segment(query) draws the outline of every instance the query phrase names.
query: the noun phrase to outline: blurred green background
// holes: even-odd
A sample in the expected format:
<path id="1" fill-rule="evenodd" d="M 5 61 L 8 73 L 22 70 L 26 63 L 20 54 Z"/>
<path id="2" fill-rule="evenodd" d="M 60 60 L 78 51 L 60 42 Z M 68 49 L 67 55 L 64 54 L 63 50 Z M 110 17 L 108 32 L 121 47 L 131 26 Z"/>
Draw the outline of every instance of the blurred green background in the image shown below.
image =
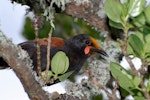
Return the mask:
<path id="1" fill-rule="evenodd" d="M 55 37 L 61 37 L 65 39 L 66 39 L 75 35 L 80 34 L 88 34 L 93 37 L 97 39 L 104 38 L 100 36 L 100 32 L 97 31 L 90 26 L 88 25 L 81 19 L 74 18 L 63 14 L 56 14 L 55 17 L 55 23 L 54 21 L 55 26 L 55 30 L 53 32 L 52 36 Z M 33 30 L 32 23 L 32 19 L 28 17 L 27 17 L 24 25 L 24 29 L 22 33 L 25 37 L 26 38 L 29 40 L 31 40 L 35 39 L 34 28 Z M 44 22 L 43 26 L 39 31 L 39 38 L 49 37 L 48 36 L 48 34 L 50 30 L 50 25 L 48 20 L 47 22 L 43 16 L 43 22 Z"/>

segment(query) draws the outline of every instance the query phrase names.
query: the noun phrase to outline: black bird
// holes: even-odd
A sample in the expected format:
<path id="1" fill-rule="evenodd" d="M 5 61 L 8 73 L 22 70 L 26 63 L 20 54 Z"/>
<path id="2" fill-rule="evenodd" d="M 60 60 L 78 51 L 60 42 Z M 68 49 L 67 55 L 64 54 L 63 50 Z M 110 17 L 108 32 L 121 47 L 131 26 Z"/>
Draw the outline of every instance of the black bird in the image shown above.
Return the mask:
<path id="1" fill-rule="evenodd" d="M 69 68 L 67 72 L 70 71 L 74 71 L 72 75 L 74 75 L 79 72 L 83 65 L 85 61 L 95 53 L 99 53 L 99 54 L 104 56 L 108 56 L 104 50 L 103 52 L 103 50 L 95 39 L 86 34 L 79 34 L 81 35 L 77 35 L 69 39 L 65 40 L 62 39 L 57 37 L 52 37 L 51 40 L 50 60 L 58 51 L 62 51 L 65 52 L 69 59 Z M 30 41 L 24 42 L 20 44 L 19 44 L 22 48 L 23 49 L 28 52 L 29 55 L 33 62 L 34 68 L 32 69 L 37 71 L 37 52 L 36 41 L 32 41 L 34 40 Z M 47 62 L 47 56 L 46 58 L 47 52 L 47 46 L 48 44 L 47 39 L 41 39 L 38 41 L 40 41 L 41 59 L 41 69 L 43 72 L 46 68 Z M 2 63 L 2 59 L 0 59 L 1 60 L 0 66 Z M 4 60 L 3 63 L 4 64 L 5 64 Z"/>

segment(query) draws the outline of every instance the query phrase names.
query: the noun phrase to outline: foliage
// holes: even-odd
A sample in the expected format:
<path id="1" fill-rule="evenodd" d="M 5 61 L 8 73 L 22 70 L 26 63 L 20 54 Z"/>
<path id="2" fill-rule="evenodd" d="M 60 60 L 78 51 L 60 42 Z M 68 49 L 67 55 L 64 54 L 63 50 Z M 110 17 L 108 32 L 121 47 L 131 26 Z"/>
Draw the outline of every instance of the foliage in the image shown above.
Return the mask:
<path id="1" fill-rule="evenodd" d="M 32 22 L 30 18 L 28 17 L 27 17 L 25 22 L 22 34 L 24 35 L 24 37 L 30 40 L 31 40 L 35 39 L 34 28 L 32 26 Z M 48 34 L 50 30 L 50 28 L 49 21 L 48 23 L 45 19 L 43 22 L 44 24 L 42 28 L 40 30 L 39 28 L 39 33 L 38 34 L 39 38 L 49 37 L 48 36 Z"/>
<path id="2" fill-rule="evenodd" d="M 56 14 L 55 19 L 55 30 L 52 35 L 55 37 L 55 36 L 64 38 L 65 39 L 69 37 L 74 36 L 76 34 L 81 34 L 85 33 L 90 35 L 98 39 L 103 37 L 100 37 L 100 32 L 98 32 L 94 29 L 93 29 L 82 20 L 80 19 L 75 19 L 69 16 L 67 16 L 63 14 Z M 35 39 L 34 28 L 33 30 L 31 18 L 27 17 L 24 25 L 24 29 L 22 33 L 27 39 L 31 40 Z M 45 18 L 43 18 L 43 23 L 44 23 L 42 28 L 40 29 L 39 30 L 39 38 L 49 37 L 48 36 L 48 34 L 50 30 L 50 25 L 48 21 L 47 22 Z"/>
<path id="3" fill-rule="evenodd" d="M 73 72 L 74 71 L 67 72 L 67 71 L 69 67 L 69 60 L 65 53 L 61 51 L 60 51 L 56 53 L 52 59 L 51 64 L 51 71 L 48 71 L 47 80 L 48 80 L 53 77 L 54 77 L 55 80 L 58 79 L 61 81 L 63 81 L 69 77 Z M 45 71 L 41 73 L 43 74 L 42 75 L 44 76 L 45 75 Z"/>
<path id="4" fill-rule="evenodd" d="M 124 94 L 123 92 L 129 92 L 125 95 L 127 96 L 129 94 L 133 96 L 135 100 L 141 100 L 150 99 L 148 95 L 147 97 L 146 94 L 148 94 L 149 96 L 150 91 L 149 89 L 150 79 L 147 70 L 145 71 L 144 69 L 148 69 L 148 65 L 150 64 L 150 47 L 149 49 L 150 41 L 150 22 L 149 18 L 150 14 L 150 5 L 149 3 L 146 7 L 146 1 L 144 0 L 118 0 L 106 0 L 104 7 L 105 7 L 106 13 L 109 19 L 109 24 L 110 26 L 118 29 L 122 29 L 124 33 L 124 39 L 119 41 L 123 53 L 130 66 L 131 70 L 132 71 L 129 71 L 125 69 L 119 64 L 113 61 L 110 65 L 110 70 L 112 74 L 112 75 L 117 81 L 120 87 L 126 90 L 121 93 Z M 138 70 L 135 69 L 136 66 L 134 66 L 131 60 L 130 55 L 132 55 L 141 59 L 142 63 L 141 68 Z M 145 80 L 149 81 L 144 86 L 142 85 Z M 144 74 L 139 70 L 144 70 Z M 145 87 L 147 91 L 142 91 Z M 147 76 L 149 77 L 145 77 L 145 76 Z M 135 73 L 140 73 L 138 74 Z"/>

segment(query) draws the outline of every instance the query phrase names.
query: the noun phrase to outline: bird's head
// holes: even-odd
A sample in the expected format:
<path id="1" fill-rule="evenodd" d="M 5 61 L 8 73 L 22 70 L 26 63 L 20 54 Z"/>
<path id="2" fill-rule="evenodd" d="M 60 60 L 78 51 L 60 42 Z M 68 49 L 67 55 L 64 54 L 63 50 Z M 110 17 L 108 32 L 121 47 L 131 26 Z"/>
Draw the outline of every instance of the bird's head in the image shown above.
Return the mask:
<path id="1" fill-rule="evenodd" d="M 103 50 L 102 49 L 97 41 L 93 38 L 86 34 L 79 34 L 81 35 L 77 35 L 68 40 L 70 42 L 69 45 L 72 49 L 73 50 L 77 53 L 84 56 L 88 56 L 86 57 L 93 55 L 93 53 L 99 53 L 101 55 L 108 56 L 106 52 Z"/>

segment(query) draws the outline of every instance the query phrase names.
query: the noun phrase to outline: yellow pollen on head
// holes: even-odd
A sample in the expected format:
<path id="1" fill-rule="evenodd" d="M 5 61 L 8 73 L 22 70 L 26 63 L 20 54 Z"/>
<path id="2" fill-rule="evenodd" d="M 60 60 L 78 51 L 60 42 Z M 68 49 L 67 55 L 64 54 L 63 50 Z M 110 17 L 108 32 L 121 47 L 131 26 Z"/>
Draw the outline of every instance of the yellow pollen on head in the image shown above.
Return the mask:
<path id="1" fill-rule="evenodd" d="M 101 49 L 101 48 L 98 42 L 96 42 L 98 41 L 93 38 L 91 36 L 90 39 L 93 44 L 95 48 L 97 48 Z"/>

